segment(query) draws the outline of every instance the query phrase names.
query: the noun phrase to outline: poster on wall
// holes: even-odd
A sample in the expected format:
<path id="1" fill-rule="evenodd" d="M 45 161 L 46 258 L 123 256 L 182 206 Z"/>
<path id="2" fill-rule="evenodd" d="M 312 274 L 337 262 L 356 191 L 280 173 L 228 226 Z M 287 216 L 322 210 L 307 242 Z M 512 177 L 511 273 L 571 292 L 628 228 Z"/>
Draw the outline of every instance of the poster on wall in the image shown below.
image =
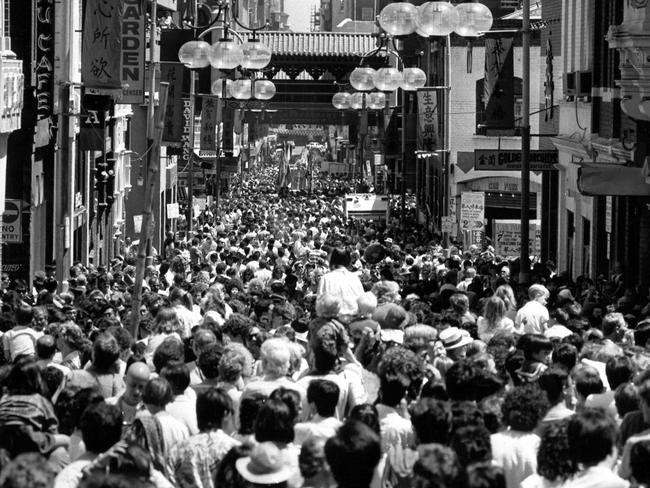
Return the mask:
<path id="1" fill-rule="evenodd" d="M 461 195 L 460 222 L 460 229 L 463 231 L 480 231 L 484 229 L 485 192 L 463 192 Z"/>
<path id="2" fill-rule="evenodd" d="M 521 232 L 521 223 L 517 220 L 495 220 L 493 223 L 493 236 L 492 240 L 496 255 L 506 258 L 511 257 L 519 257 L 520 252 Z M 541 224 L 540 220 L 531 220 L 529 224 L 529 247 L 531 255 L 537 256 L 541 256 Z"/>

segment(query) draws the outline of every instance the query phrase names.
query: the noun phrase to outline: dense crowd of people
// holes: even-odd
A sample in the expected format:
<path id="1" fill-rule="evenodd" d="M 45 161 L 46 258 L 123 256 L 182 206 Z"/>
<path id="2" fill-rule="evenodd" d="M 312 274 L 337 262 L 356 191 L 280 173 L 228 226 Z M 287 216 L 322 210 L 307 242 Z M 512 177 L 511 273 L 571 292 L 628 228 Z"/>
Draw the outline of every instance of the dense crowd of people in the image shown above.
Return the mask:
<path id="1" fill-rule="evenodd" d="M 201 213 L 189 239 L 170 233 L 146 273 L 141 307 L 131 309 L 136 257 L 131 248 L 105 266 L 74 264 L 65 283 L 58 283 L 49 268 L 35 276 L 33 290 L 3 274 L 0 286 L 3 364 L 0 368 L 0 488 L 35 487 L 75 488 L 146 487 L 250 488 L 269 484 L 280 488 L 517 488 L 650 486 L 650 300 L 648 286 L 630 284 L 621 265 L 609 278 L 572 277 L 556 271 L 551 263 L 536 263 L 529 283 L 517 283 L 518 263 L 495 255 L 492 247 L 441 247 L 440 238 L 409 222 L 346 220 L 342 205 L 345 182 L 330 178 L 316 186 L 313 196 L 304 192 L 277 195 L 274 170 L 266 169 L 247 175 L 220 203 L 220 208 Z"/>

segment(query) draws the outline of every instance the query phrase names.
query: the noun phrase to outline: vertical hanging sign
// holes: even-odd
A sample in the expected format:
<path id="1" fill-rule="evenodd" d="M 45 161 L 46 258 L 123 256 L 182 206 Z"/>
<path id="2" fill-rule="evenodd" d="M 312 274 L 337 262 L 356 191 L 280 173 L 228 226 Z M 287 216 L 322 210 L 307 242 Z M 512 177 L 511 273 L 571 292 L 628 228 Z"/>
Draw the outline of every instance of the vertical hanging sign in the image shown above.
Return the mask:
<path id="1" fill-rule="evenodd" d="M 87 88 L 96 89 L 121 89 L 120 59 L 121 49 L 121 34 L 122 30 L 121 19 L 121 0 L 88 0 L 86 4 L 82 46 L 82 81 Z"/>
<path id="2" fill-rule="evenodd" d="M 122 18 L 121 41 L 121 65 L 122 97 L 120 102 L 126 104 L 144 104 L 145 88 L 145 50 L 146 46 L 145 35 L 145 23 L 146 17 L 141 0 L 122 0 L 124 9 Z"/>
<path id="3" fill-rule="evenodd" d="M 426 87 L 417 90 L 418 114 L 418 134 L 417 149 L 420 151 L 436 151 L 439 147 L 438 94 L 436 88 Z"/>
<path id="4" fill-rule="evenodd" d="M 201 123 L 200 144 L 200 150 L 207 150 L 216 151 L 216 131 L 217 115 L 219 107 L 219 99 L 211 97 L 204 97 L 202 101 Z"/>
<path id="5" fill-rule="evenodd" d="M 52 137 L 49 120 L 51 120 L 53 109 L 54 67 L 54 0 L 37 0 L 36 31 L 35 53 L 36 57 L 35 64 L 35 79 L 31 82 L 36 88 L 37 121 L 39 121 L 36 133 L 36 147 L 41 147 L 47 145 Z"/>
<path id="6" fill-rule="evenodd" d="M 189 98 L 183 98 L 183 121 L 184 121 L 182 137 L 182 145 L 183 149 L 182 158 L 184 163 L 187 164 L 190 162 L 191 153 L 193 149 L 191 146 L 191 138 L 193 127 L 192 128 L 191 102 Z"/>
<path id="7" fill-rule="evenodd" d="M 491 129 L 512 131 L 515 125 L 514 104 L 515 100 L 514 93 L 513 40 L 512 36 L 495 38 L 487 37 L 485 41 L 485 71 L 483 100 L 485 105 L 485 122 L 489 130 Z"/>
<path id="8" fill-rule="evenodd" d="M 164 145 L 169 145 L 167 143 L 177 143 L 181 142 L 183 131 L 182 119 L 178 117 L 178 114 L 183 112 L 182 86 L 183 78 L 183 65 L 179 63 L 161 63 L 161 82 L 169 82 L 167 108 L 165 115 L 165 120 L 162 140 Z"/>

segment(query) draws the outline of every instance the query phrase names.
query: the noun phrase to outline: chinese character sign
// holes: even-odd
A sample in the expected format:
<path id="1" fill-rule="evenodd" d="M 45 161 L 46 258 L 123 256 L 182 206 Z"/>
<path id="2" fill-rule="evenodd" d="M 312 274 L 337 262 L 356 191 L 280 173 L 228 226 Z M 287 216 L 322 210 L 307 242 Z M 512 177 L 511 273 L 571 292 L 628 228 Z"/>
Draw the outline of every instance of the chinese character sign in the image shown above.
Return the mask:
<path id="1" fill-rule="evenodd" d="M 218 113 L 220 100 L 212 97 L 204 97 L 202 101 L 201 123 L 200 144 L 200 149 L 211 150 L 216 151 L 216 135 L 217 113 Z"/>
<path id="2" fill-rule="evenodd" d="M 466 231 L 482 230 L 484 226 L 485 193 L 481 192 L 463 192 L 461 196 L 460 223 L 461 230 Z"/>
<path id="3" fill-rule="evenodd" d="M 521 225 L 520 221 L 514 220 L 495 220 L 493 223 L 493 242 L 496 255 L 504 258 L 515 257 L 519 256 L 520 252 L 521 236 Z M 539 220 L 529 221 L 529 248 L 532 255 L 537 256 L 541 256 L 541 225 Z"/>
<path id="4" fill-rule="evenodd" d="M 169 83 L 168 94 L 167 109 L 165 113 L 165 121 L 163 131 L 163 142 L 172 143 L 179 143 L 182 139 L 184 118 L 177 115 L 183 112 L 184 107 L 182 97 L 183 65 L 179 63 L 161 63 L 161 81 Z"/>
<path id="5" fill-rule="evenodd" d="M 117 89 L 121 88 L 121 64 L 120 59 L 121 49 L 122 13 L 121 0 L 87 0 L 86 5 L 82 49 L 82 79 L 85 87 L 92 88 Z"/>
<path id="6" fill-rule="evenodd" d="M 440 148 L 441 144 L 439 133 L 439 122 L 438 118 L 439 114 L 438 99 L 437 89 L 433 88 L 418 89 L 417 95 L 418 97 L 418 140 L 417 149 L 421 151 L 434 151 Z"/>

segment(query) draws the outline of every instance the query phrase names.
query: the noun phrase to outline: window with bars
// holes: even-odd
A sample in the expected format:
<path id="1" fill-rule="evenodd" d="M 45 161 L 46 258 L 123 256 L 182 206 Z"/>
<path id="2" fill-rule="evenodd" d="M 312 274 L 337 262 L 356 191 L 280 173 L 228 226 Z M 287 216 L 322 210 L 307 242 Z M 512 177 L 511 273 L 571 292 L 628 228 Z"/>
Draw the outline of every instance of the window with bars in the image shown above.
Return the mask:
<path id="1" fill-rule="evenodd" d="M 367 8 L 365 7 L 361 9 L 361 20 L 366 21 L 373 21 L 374 19 L 374 9 L 371 7 Z"/>
<path id="2" fill-rule="evenodd" d="M 2 22 L 2 27 L 3 31 L 0 34 L 5 37 L 10 37 L 10 0 L 0 0 L 2 3 L 2 15 L 3 13 Z"/>

